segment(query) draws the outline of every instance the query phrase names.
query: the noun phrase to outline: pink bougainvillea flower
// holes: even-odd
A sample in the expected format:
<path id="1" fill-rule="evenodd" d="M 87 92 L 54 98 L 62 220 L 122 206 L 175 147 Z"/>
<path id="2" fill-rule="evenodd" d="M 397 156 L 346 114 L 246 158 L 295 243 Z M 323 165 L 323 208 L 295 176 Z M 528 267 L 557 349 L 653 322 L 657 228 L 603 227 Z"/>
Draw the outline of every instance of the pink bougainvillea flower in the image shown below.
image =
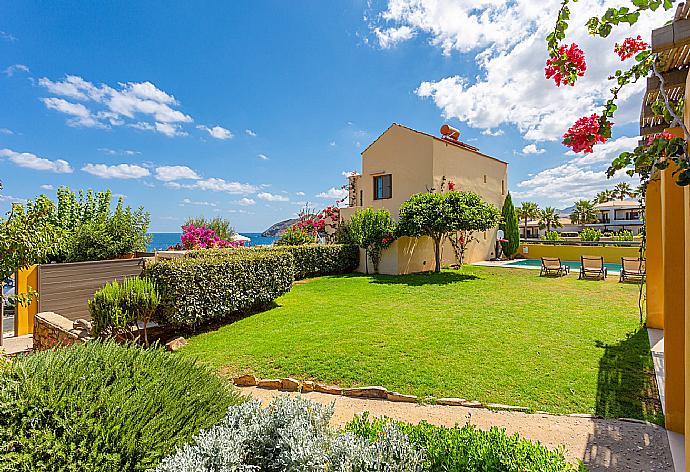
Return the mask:
<path id="1" fill-rule="evenodd" d="M 620 58 L 622 62 L 632 57 L 638 53 L 645 50 L 649 48 L 649 44 L 642 40 L 641 36 L 639 35 L 635 38 L 629 37 L 624 40 L 621 44 L 615 43 L 614 51 Z"/>
<path id="2" fill-rule="evenodd" d="M 608 139 L 600 133 L 601 129 L 600 118 L 596 113 L 588 117 L 583 117 L 577 120 L 568 130 L 564 135 L 563 144 L 577 153 L 581 152 L 588 153 L 593 152 L 593 146 L 598 143 L 605 143 Z M 610 127 L 610 123 L 605 125 Z"/>
<path id="3" fill-rule="evenodd" d="M 664 131 L 664 132 L 648 136 L 647 139 L 647 145 L 649 146 L 657 139 L 661 138 L 669 141 L 675 138 L 676 136 L 666 131 Z"/>
<path id="4" fill-rule="evenodd" d="M 547 79 L 553 78 L 557 86 L 565 85 L 569 85 L 573 86 L 577 78 L 583 76 L 587 68 L 584 53 L 580 47 L 575 43 L 568 45 L 563 45 L 559 48 L 557 57 L 552 57 L 547 60 L 545 70 L 545 74 Z"/>

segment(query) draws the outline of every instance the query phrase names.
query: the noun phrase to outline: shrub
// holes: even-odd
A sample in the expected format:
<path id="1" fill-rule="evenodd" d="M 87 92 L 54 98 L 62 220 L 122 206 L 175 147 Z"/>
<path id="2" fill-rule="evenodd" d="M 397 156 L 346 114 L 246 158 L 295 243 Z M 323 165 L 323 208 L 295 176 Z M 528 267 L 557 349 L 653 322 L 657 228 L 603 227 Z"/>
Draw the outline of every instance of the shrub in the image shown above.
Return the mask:
<path id="1" fill-rule="evenodd" d="M 593 242 L 599 241 L 602 235 L 601 231 L 590 228 L 585 228 L 579 233 L 580 241 Z"/>
<path id="2" fill-rule="evenodd" d="M 612 240 L 615 241 L 633 241 L 634 239 L 632 232 L 628 230 L 622 230 L 617 233 L 612 235 Z"/>
<path id="3" fill-rule="evenodd" d="M 364 208 L 356 211 L 352 216 L 349 223 L 348 228 L 351 239 L 360 247 L 365 250 L 365 265 L 367 275 L 368 273 L 368 260 L 371 260 L 375 273 L 378 273 L 378 267 L 383 250 L 391 246 L 395 239 L 394 234 L 396 229 L 396 225 L 387 209 L 381 209 L 375 210 L 371 208 Z"/>
<path id="4" fill-rule="evenodd" d="M 392 423 L 405 434 L 413 444 L 425 451 L 426 458 L 423 469 L 433 472 L 458 471 L 471 472 L 475 471 L 516 472 L 553 472 L 585 470 L 583 466 L 579 469 L 567 463 L 561 450 L 552 451 L 539 444 L 521 438 L 516 434 L 508 437 L 504 431 L 494 427 L 487 431 L 482 431 L 471 425 L 450 428 L 435 426 L 423 421 L 416 425 L 393 421 L 387 418 L 370 420 L 367 414 L 352 420 L 345 429 L 369 440 L 373 440 L 383 433 Z"/>
<path id="5" fill-rule="evenodd" d="M 208 219 L 202 216 L 200 217 L 191 217 L 186 220 L 183 226 L 191 226 L 199 228 L 204 227 L 213 231 L 221 240 L 232 241 L 236 233 L 232 227 L 229 220 L 219 217 Z"/>
<path id="6" fill-rule="evenodd" d="M 155 471 L 167 472 L 262 471 L 269 472 L 298 471 L 302 472 L 331 471 L 337 472 L 392 471 L 408 472 L 421 471 L 422 455 L 394 425 L 384 425 L 382 436 L 369 439 L 358 437 L 351 433 L 336 433 L 328 426 L 333 410 L 299 397 L 293 398 L 285 396 L 275 398 L 267 408 L 263 409 L 258 401 L 254 400 L 229 409 L 228 414 L 219 425 L 201 433 L 194 438 L 195 445 L 185 445 L 161 463 Z"/>
<path id="7" fill-rule="evenodd" d="M 298 280 L 311 277 L 348 273 L 354 271 L 359 264 L 359 250 L 357 246 L 353 245 L 330 244 L 326 245 L 320 244 L 310 244 L 306 245 L 273 247 L 269 246 L 259 246 L 241 249 L 192 251 L 188 252 L 186 256 L 191 258 L 220 256 L 245 252 L 254 253 L 279 252 L 292 254 L 294 260 L 294 278 Z"/>
<path id="8" fill-rule="evenodd" d="M 189 257 L 160 261 L 145 267 L 144 276 L 152 278 L 159 288 L 161 301 L 157 314 L 162 319 L 174 326 L 193 328 L 209 321 L 222 319 L 240 313 L 245 313 L 267 305 L 281 295 L 288 292 L 294 279 L 294 268 L 293 257 L 285 252 L 269 252 L 238 250 L 228 250 L 224 253 L 208 250 L 214 257 Z"/>
<path id="9" fill-rule="evenodd" d="M 207 428 L 219 422 L 229 406 L 243 401 L 229 384 L 210 371 L 181 356 L 173 356 L 158 348 L 145 350 L 134 345 L 122 346 L 112 342 L 93 342 L 16 358 L 9 369 L 0 374 L 0 471 L 143 471 L 155 467 L 161 459 L 189 440 L 202 428 Z"/>
<path id="10" fill-rule="evenodd" d="M 541 239 L 549 241 L 556 241 L 561 240 L 561 237 L 559 233 L 555 231 L 549 231 L 545 233 L 545 234 Z"/>
<path id="11" fill-rule="evenodd" d="M 317 240 L 317 236 L 308 230 L 297 226 L 292 226 L 286 230 L 274 244 L 280 246 L 284 245 L 297 246 L 297 245 L 314 244 Z"/>
<path id="12" fill-rule="evenodd" d="M 100 336 L 128 336 L 133 334 L 134 325 L 138 321 L 143 322 L 144 340 L 148 347 L 147 326 L 152 319 L 160 302 L 158 291 L 156 285 L 152 280 L 144 278 L 128 278 L 120 283 L 116 281 L 107 284 L 96 292 L 93 298 L 88 302 L 90 314 L 92 318 L 94 334 Z"/>

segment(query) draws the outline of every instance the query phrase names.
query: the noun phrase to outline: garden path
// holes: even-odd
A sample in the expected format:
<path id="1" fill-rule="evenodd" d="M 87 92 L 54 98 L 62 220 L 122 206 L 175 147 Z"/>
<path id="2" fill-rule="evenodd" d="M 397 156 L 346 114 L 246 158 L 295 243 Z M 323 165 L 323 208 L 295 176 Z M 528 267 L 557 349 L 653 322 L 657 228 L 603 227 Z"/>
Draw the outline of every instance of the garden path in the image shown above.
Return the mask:
<path id="1" fill-rule="evenodd" d="M 496 411 L 480 408 L 469 408 L 453 406 L 424 405 L 354 398 L 309 392 L 304 397 L 322 404 L 336 403 L 332 424 L 336 426 L 343 425 L 355 415 L 367 411 L 375 417 L 385 416 L 410 423 L 417 423 L 424 420 L 436 425 L 451 426 L 469 422 L 482 429 L 488 429 L 492 426 L 504 428 L 508 434 L 518 433 L 528 439 L 538 441 L 550 448 L 565 447 L 567 459 L 574 463 L 581 459 L 591 471 L 629 471 L 650 472 L 673 471 L 672 461 L 665 429 L 657 425 L 632 421 L 599 419 L 588 417 L 536 414 L 508 411 Z M 253 387 L 239 388 L 245 395 L 250 395 L 265 404 L 278 395 L 299 395 L 273 390 L 266 390 Z"/>

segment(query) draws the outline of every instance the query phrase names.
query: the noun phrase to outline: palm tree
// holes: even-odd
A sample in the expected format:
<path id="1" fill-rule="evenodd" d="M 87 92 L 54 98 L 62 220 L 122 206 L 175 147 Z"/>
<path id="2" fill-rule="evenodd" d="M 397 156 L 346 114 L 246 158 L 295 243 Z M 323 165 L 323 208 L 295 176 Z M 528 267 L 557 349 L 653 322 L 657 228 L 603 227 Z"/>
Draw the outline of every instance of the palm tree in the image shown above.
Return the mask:
<path id="1" fill-rule="evenodd" d="M 575 209 L 571 212 L 570 217 L 572 224 L 579 224 L 583 225 L 595 222 L 597 219 L 597 213 L 591 201 L 585 200 L 582 200 L 575 202 Z"/>
<path id="2" fill-rule="evenodd" d="M 622 183 L 617 184 L 613 190 L 613 193 L 616 198 L 623 201 L 626 197 L 634 197 L 635 193 L 629 184 L 625 182 L 620 182 Z"/>
<path id="3" fill-rule="evenodd" d="M 548 234 L 551 230 L 551 228 L 558 228 L 563 226 L 560 222 L 560 218 L 555 208 L 551 207 L 547 207 L 539 212 L 538 220 L 540 228 L 546 228 Z"/>
<path id="4" fill-rule="evenodd" d="M 516 210 L 518 217 L 524 221 L 524 227 L 523 238 L 527 239 L 527 228 L 528 220 L 538 218 L 540 209 L 537 203 L 531 202 L 522 202 L 520 208 L 519 206 Z"/>
<path id="5" fill-rule="evenodd" d="M 615 199 L 614 195 L 612 190 L 603 190 L 605 191 L 598 192 L 593 201 L 594 204 L 606 203 L 611 201 Z"/>

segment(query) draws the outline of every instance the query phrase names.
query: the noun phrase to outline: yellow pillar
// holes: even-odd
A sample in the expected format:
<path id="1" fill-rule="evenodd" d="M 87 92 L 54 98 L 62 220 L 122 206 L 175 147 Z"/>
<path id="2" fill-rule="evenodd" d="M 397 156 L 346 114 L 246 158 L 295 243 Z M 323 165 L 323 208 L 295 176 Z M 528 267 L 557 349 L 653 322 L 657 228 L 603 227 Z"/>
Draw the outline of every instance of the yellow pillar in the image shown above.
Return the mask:
<path id="1" fill-rule="evenodd" d="M 15 330 L 15 334 L 19 336 L 33 333 L 34 323 L 34 318 L 38 310 L 38 301 L 35 299 L 27 306 L 16 305 Z M 18 271 L 16 278 L 16 282 L 15 289 L 17 294 L 28 293 L 31 288 L 34 292 L 38 290 L 38 265 L 33 265 L 25 269 Z"/>
<path id="2" fill-rule="evenodd" d="M 685 268 L 685 328 L 685 380 L 686 378 L 685 391 L 686 406 L 685 413 L 685 451 L 690 451 L 690 405 L 686 405 L 690 400 L 690 383 L 687 383 L 690 378 L 690 274 L 690 244 L 690 186 L 684 187 L 684 210 L 685 216 L 684 220 L 685 234 L 685 256 L 684 260 Z"/>
<path id="3" fill-rule="evenodd" d="M 663 241 L 661 195 L 661 183 L 659 178 L 649 182 L 645 198 L 646 252 L 646 267 L 647 275 L 646 292 L 647 326 L 651 328 L 664 329 L 664 322 L 663 303 L 664 297 L 663 262 Z"/>
<path id="4" fill-rule="evenodd" d="M 685 276 L 684 189 L 675 183 L 672 173 L 674 167 L 670 167 L 661 173 L 662 217 L 663 234 L 664 282 L 664 347 L 666 398 L 666 429 L 683 434 L 685 423 Z"/>

